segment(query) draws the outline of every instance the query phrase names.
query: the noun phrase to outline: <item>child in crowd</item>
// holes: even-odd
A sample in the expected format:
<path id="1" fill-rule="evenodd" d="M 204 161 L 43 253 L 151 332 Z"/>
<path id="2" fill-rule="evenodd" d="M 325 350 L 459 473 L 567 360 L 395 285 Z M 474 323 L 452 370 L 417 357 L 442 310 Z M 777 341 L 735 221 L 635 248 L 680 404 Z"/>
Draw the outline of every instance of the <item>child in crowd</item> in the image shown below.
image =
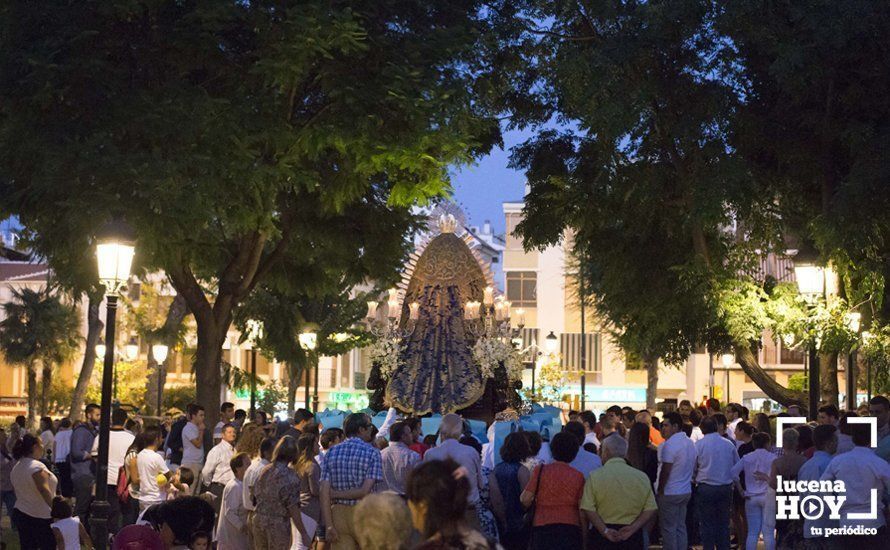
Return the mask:
<path id="1" fill-rule="evenodd" d="M 201 531 L 197 531 L 192 535 L 189 547 L 190 550 L 210 550 L 210 536 L 207 532 Z"/>
<path id="2" fill-rule="evenodd" d="M 173 475 L 167 489 L 167 500 L 173 500 L 177 498 L 191 495 L 191 489 L 194 484 L 194 473 L 190 468 L 184 467 L 180 467 Z"/>
<path id="3" fill-rule="evenodd" d="M 72 517 L 73 513 L 72 507 L 64 497 L 56 496 L 53 500 L 50 514 L 52 519 L 54 520 L 51 526 L 56 542 L 56 546 L 57 550 L 81 550 L 81 543 L 90 549 L 93 545 L 92 540 L 86 530 L 77 517 Z"/>

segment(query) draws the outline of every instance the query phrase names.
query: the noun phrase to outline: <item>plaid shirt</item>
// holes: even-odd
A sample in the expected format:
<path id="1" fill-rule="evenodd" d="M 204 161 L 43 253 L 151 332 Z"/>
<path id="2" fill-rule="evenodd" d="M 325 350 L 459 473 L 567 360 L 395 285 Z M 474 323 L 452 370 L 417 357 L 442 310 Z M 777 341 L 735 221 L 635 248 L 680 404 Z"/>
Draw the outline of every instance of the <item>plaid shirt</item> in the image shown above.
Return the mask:
<path id="1" fill-rule="evenodd" d="M 368 479 L 379 481 L 383 480 L 381 454 L 379 450 L 357 437 L 350 437 L 344 442 L 333 447 L 326 453 L 322 466 L 321 480 L 330 482 L 332 490 L 340 491 L 358 488 Z M 359 501 L 351 499 L 339 499 L 333 498 L 332 504 L 354 505 Z"/>

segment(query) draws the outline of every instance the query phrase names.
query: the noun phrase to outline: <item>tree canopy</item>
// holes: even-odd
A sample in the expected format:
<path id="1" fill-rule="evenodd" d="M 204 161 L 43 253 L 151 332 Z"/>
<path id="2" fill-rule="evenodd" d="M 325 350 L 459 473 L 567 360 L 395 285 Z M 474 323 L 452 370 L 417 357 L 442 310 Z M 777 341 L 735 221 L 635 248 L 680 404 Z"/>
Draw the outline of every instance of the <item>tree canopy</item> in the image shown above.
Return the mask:
<path id="1" fill-rule="evenodd" d="M 498 122 L 472 97 L 474 68 L 481 64 L 477 42 L 486 24 L 477 16 L 482 3 L 471 1 L 435 3 L 387 0 L 371 3 L 304 2 L 284 6 L 279 2 L 143 3 L 120 1 L 21 3 L 5 4 L 0 13 L 0 186 L 26 224 L 29 216 L 84 217 L 100 220 L 119 215 L 134 225 L 139 237 L 137 261 L 147 268 L 164 270 L 195 316 L 198 327 L 196 366 L 198 398 L 211 412 L 217 409 L 221 345 L 236 308 L 286 257 L 310 250 L 316 241 L 303 235 L 305 229 L 348 220 L 353 209 L 373 195 L 392 209 L 437 197 L 447 190 L 447 166 L 467 162 L 499 140 Z M 322 263 L 337 250 L 314 250 L 312 261 Z"/>
<path id="2" fill-rule="evenodd" d="M 876 189 L 884 170 L 876 160 L 885 140 L 888 102 L 870 93 L 887 77 L 885 52 L 855 46 L 888 27 L 887 15 L 873 4 L 818 2 L 802 6 L 700 1 L 682 2 L 506 2 L 493 15 L 513 49 L 508 65 L 514 73 L 512 93 L 503 96 L 516 125 L 537 128 L 536 136 L 513 151 L 513 163 L 526 171 L 531 189 L 518 232 L 532 249 L 571 240 L 594 305 L 626 351 L 679 363 L 699 344 L 714 350 L 734 348 L 741 367 L 771 397 L 785 404 L 801 400 L 801 395 L 779 385 L 757 364 L 756 351 L 765 329 L 831 354 L 857 346 L 857 339 L 845 326 L 845 314 L 857 306 L 882 304 L 885 262 L 882 212 L 872 218 L 857 216 L 858 210 L 871 211 L 888 198 L 887 189 Z M 811 311 L 797 295 L 758 274 L 758 261 L 769 252 L 780 254 L 813 242 L 841 275 L 841 294 Z"/>
<path id="3" fill-rule="evenodd" d="M 53 295 L 50 289 L 35 290 L 27 288 L 13 290 L 12 300 L 1 305 L 5 317 L 0 323 L 0 349 L 8 362 L 25 366 L 27 371 L 27 381 L 29 422 L 32 426 L 38 410 L 38 398 L 40 415 L 47 414 L 48 398 L 55 369 L 70 357 L 79 344 L 78 331 L 78 317 L 74 308 L 62 302 L 59 296 Z M 39 365 L 42 372 L 41 384 L 38 392 L 37 375 Z"/>

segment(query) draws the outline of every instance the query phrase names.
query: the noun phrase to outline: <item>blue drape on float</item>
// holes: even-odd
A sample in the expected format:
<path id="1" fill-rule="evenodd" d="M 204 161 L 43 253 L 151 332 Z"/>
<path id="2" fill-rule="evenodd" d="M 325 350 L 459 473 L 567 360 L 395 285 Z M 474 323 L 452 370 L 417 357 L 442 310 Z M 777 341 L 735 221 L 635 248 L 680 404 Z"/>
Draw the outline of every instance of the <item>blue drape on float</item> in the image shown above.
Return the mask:
<path id="1" fill-rule="evenodd" d="M 463 305 L 470 300 L 481 300 L 486 283 L 481 268 L 464 241 L 452 233 L 443 233 L 433 240 L 420 258 L 406 292 L 401 324 L 407 326 L 407 304 L 415 301 L 420 304 L 419 317 L 415 323 L 413 332 L 408 336 L 399 366 L 390 376 L 386 394 L 391 403 L 399 409 L 418 415 L 429 413 L 448 413 L 470 406 L 483 395 L 486 386 L 472 356 L 473 335 L 468 331 L 463 318 Z"/>

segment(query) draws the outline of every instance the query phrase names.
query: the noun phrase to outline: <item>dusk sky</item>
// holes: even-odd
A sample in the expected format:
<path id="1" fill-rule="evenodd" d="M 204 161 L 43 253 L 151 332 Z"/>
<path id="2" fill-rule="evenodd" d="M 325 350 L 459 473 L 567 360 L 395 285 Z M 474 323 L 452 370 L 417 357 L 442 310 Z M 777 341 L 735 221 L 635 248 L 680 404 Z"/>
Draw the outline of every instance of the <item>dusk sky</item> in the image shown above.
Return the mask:
<path id="1" fill-rule="evenodd" d="M 523 142 L 533 134 L 529 131 L 511 131 L 504 134 L 504 149 L 496 149 L 476 165 L 464 169 L 453 176 L 454 200 L 466 211 L 470 225 L 481 226 L 487 218 L 492 222 L 494 233 L 504 233 L 505 226 L 502 203 L 506 201 L 516 201 L 523 197 L 524 183 L 525 179 L 523 173 L 507 168 L 510 148 Z"/>

